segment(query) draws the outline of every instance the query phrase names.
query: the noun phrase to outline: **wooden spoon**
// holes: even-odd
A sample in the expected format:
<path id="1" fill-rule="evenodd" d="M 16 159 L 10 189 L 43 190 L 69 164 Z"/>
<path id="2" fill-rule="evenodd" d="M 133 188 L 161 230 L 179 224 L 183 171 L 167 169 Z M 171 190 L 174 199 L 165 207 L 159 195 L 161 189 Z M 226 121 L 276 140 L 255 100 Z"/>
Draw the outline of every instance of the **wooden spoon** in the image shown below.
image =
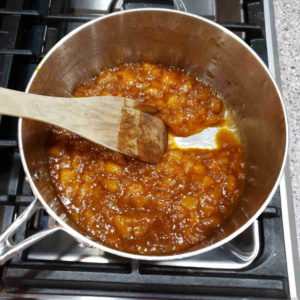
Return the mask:
<path id="1" fill-rule="evenodd" d="M 29 94 L 3 88 L 0 88 L 0 114 L 27 118 L 52 124 L 63 128 L 89 140 L 113 150 L 120 152 L 133 157 L 137 157 L 147 162 L 156 163 L 160 161 L 167 148 L 167 133 L 165 125 L 159 118 L 149 114 L 157 112 L 156 108 L 147 105 L 135 100 L 121 97 L 109 96 L 102 96 L 83 98 L 64 98 Z"/>

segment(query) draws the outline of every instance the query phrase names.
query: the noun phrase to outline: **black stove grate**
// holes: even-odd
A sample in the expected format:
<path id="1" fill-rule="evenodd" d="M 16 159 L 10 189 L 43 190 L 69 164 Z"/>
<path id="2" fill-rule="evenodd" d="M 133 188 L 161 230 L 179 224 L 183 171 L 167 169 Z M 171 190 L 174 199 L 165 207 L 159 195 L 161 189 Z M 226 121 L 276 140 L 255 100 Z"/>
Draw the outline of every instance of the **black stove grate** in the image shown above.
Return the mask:
<path id="1" fill-rule="evenodd" d="M 288 298 L 289 292 L 284 244 L 279 191 L 278 190 L 272 201 L 259 219 L 262 249 L 258 257 L 249 267 L 242 270 L 227 270 L 203 269 L 161 266 L 137 261 L 118 259 L 109 263 L 92 264 L 83 262 L 70 262 L 34 260 L 28 259 L 26 250 L 1 267 L 1 279 L 0 286 L 2 294 L 7 296 L 20 293 L 62 295 L 118 296 L 138 298 L 196 299 L 203 295 L 206 299 L 221 299 L 228 297 L 239 299 L 248 297 L 262 299 Z M 0 0 L 0 86 L 24 91 L 30 77 L 40 61 L 54 44 L 68 32 L 87 21 L 119 9 L 119 1 L 86 1 L 100 4 L 94 9 L 86 8 L 84 1 L 42 0 Z M 17 119 L 0 115 L 0 232 L 4 231 L 17 215 L 21 213 L 34 198 L 24 175 L 17 146 Z M 248 43 L 261 57 L 267 64 L 267 54 L 264 28 L 263 1 L 218 0 L 198 1 L 185 0 L 191 12 L 211 18 L 234 32 Z M 48 215 L 43 211 L 22 227 L 15 236 L 16 242 L 47 226 Z M 153 4 L 173 9 L 172 1 L 133 1 L 124 1 L 124 8 L 153 6 Z M 208 8 L 195 5 L 207 1 Z M 67 241 L 70 237 L 63 235 Z"/>

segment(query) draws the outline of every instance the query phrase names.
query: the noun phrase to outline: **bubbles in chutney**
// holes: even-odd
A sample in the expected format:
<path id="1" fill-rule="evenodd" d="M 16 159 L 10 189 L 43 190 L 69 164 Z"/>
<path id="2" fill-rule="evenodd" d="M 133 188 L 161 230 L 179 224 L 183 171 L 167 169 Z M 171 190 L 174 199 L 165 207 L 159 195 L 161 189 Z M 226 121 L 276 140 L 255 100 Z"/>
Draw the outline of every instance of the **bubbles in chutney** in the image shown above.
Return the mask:
<path id="1" fill-rule="evenodd" d="M 106 246 L 126 252 L 147 255 L 162 255 L 181 252 L 208 239 L 232 212 L 242 194 L 245 178 L 244 155 L 242 146 L 230 130 L 222 129 L 217 136 L 218 147 L 212 150 L 196 149 L 178 149 L 171 142 L 162 161 L 157 164 L 146 163 L 102 147 L 59 128 L 53 128 L 50 141 L 49 158 L 49 167 L 52 181 L 60 200 L 64 205 L 70 216 L 88 234 Z M 220 97 L 208 86 L 178 68 L 146 63 L 131 63 L 102 71 L 99 76 L 76 88 L 74 92 L 74 97 L 85 97 L 103 95 L 123 96 L 139 100 L 158 109 L 157 115 L 166 123 L 170 134 L 185 137 L 196 133 L 210 126 L 217 126 L 224 123 L 224 105 Z"/>

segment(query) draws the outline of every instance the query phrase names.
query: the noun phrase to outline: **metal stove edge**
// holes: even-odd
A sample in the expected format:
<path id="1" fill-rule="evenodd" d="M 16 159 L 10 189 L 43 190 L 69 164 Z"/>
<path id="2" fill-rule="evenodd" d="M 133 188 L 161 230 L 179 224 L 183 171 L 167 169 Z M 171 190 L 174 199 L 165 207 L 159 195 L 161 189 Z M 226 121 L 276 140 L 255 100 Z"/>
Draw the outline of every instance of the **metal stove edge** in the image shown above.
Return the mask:
<path id="1" fill-rule="evenodd" d="M 295 216 L 291 186 L 291 176 L 289 166 L 289 158 L 287 161 L 285 168 L 284 173 L 280 182 L 280 188 L 282 212 L 282 218 L 284 233 L 285 247 L 287 263 L 287 267 L 289 280 L 290 298 L 293 299 L 300 299 L 300 270 L 299 255 L 297 243 L 293 243 L 297 238 L 295 220 Z M 263 0 L 264 8 L 265 26 L 267 50 L 269 65 L 268 67 L 271 73 L 274 77 L 280 89 L 281 89 L 280 69 L 279 62 L 279 57 L 277 40 L 275 22 L 274 0 Z"/>

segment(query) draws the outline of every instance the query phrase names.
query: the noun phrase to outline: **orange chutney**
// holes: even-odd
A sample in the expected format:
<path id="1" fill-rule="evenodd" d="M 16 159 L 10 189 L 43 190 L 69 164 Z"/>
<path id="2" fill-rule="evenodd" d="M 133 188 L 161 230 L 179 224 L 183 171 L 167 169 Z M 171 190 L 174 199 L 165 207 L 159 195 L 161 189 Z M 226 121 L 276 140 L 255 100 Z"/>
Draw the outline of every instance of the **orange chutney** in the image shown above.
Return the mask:
<path id="1" fill-rule="evenodd" d="M 81 226 L 82 230 L 106 246 L 123 251 L 145 255 L 161 255 L 181 252 L 208 239 L 232 212 L 238 201 L 244 187 L 245 171 L 243 147 L 229 130 L 223 129 L 217 135 L 218 148 L 212 150 L 196 149 L 178 149 L 170 142 L 162 161 L 157 164 L 151 164 L 124 155 L 102 147 L 59 128 L 53 128 L 50 142 L 49 163 L 51 177 L 60 200 L 66 208 L 70 216 Z M 99 76 L 76 88 L 73 96 L 82 97 L 101 95 L 123 96 L 139 100 L 147 104 L 157 107 L 158 111 L 157 115 L 164 121 L 172 135 L 185 137 L 198 132 L 209 126 L 216 126 L 224 123 L 224 104 L 218 95 L 209 87 L 178 68 L 146 63 L 133 63 L 102 71 Z"/>

